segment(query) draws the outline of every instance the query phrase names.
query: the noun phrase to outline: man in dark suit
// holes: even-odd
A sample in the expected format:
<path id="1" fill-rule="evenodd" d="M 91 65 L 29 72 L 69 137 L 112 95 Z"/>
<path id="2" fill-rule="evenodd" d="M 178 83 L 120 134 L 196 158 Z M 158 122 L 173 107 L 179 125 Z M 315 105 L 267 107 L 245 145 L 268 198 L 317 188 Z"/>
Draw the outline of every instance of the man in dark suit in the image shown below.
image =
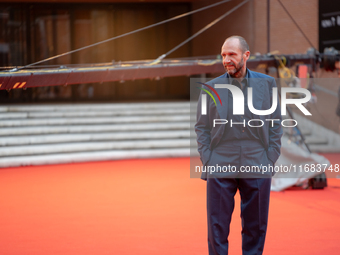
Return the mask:
<path id="1" fill-rule="evenodd" d="M 234 206 L 234 196 L 238 188 L 241 198 L 242 240 L 243 255 L 262 255 L 267 226 L 271 178 L 274 172 L 272 168 L 280 154 L 282 130 L 281 125 L 281 113 L 278 101 L 275 79 L 263 74 L 251 71 L 245 67 L 250 55 L 249 47 L 246 41 L 241 36 L 233 36 L 226 39 L 222 47 L 221 53 L 226 73 L 202 86 L 202 92 L 199 99 L 197 110 L 197 121 L 195 127 L 197 138 L 198 148 L 203 166 L 206 171 L 202 173 L 202 178 L 207 180 L 208 246 L 210 255 L 222 255 L 228 254 L 228 243 L 229 227 Z M 212 95 L 217 94 L 221 100 L 216 103 L 212 98 L 205 95 L 207 91 Z M 242 91 L 245 99 L 240 105 L 240 95 Z M 231 84 L 227 90 L 223 84 Z M 247 100 L 249 95 L 253 101 Z M 234 114 L 235 110 L 239 114 Z"/>

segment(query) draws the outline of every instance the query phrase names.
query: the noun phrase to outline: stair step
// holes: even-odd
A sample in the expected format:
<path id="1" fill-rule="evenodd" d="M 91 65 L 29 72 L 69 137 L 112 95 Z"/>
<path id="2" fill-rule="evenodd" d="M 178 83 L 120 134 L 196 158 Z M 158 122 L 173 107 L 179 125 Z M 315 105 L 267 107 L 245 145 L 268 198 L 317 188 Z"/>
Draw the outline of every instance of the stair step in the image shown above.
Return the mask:
<path id="1" fill-rule="evenodd" d="M 190 152 L 189 148 L 158 148 L 156 149 L 136 149 L 125 151 L 100 151 L 88 152 L 66 153 L 47 155 L 21 156 L 10 157 L 0 158 L 0 167 L 8 167 L 25 166 L 34 165 L 57 164 L 67 163 L 84 162 L 93 161 L 114 160 L 118 160 L 136 158 L 144 158 L 167 157 L 190 157 Z"/>
<path id="2" fill-rule="evenodd" d="M 98 125 L 76 125 L 54 126 L 40 126 L 22 127 L 20 126 L 16 127 L 4 128 L 0 128 L 0 136 L 19 135 L 49 134 L 72 133 L 86 133 L 91 132 L 95 133 L 102 132 L 109 132 L 132 131 L 140 131 L 151 130 L 149 131 L 158 130 L 182 130 L 187 129 L 188 131 L 190 127 L 190 123 L 186 122 L 171 122 L 167 123 L 140 123 L 131 125 L 131 124 Z"/>
<path id="3" fill-rule="evenodd" d="M 315 137 L 315 136 L 313 137 L 307 137 L 306 136 L 305 141 L 308 145 L 317 144 L 328 144 L 328 140 L 324 138 L 319 137 Z"/>
<path id="4" fill-rule="evenodd" d="M 181 148 L 190 146 L 190 139 L 155 139 L 153 140 L 144 140 L 122 141 L 96 142 L 65 143 L 54 144 L 48 145 L 36 145 L 16 146 L 0 147 L 0 155 L 3 157 L 11 156 L 28 155 L 37 155 L 59 153 L 79 152 L 86 151 L 111 150 L 121 150 L 142 149 L 165 148 L 172 148 L 176 147 Z"/>
<path id="5" fill-rule="evenodd" d="M 5 146 L 38 144 L 62 143 L 79 142 L 102 141 L 125 140 L 157 139 L 184 138 L 190 138 L 190 130 L 174 130 L 172 131 L 159 131 L 129 132 L 115 132 L 105 133 L 101 132 L 97 133 L 67 134 L 34 135 L 17 137 L 18 136 L 5 137 L 1 137 L 0 142 L 0 146 Z"/>
<path id="6" fill-rule="evenodd" d="M 169 116 L 150 116 L 118 117 L 104 118 L 106 117 L 83 118 L 55 118 L 33 119 L 11 120 L 0 120 L 0 127 L 13 127 L 25 126 L 48 125 L 62 125 L 85 124 L 114 124 L 131 123 L 160 122 L 176 122 L 183 121 L 187 122 L 190 121 L 190 116 L 186 115 L 173 115 Z"/>
<path id="7" fill-rule="evenodd" d="M 311 130 L 304 129 L 302 130 L 301 131 L 302 135 L 307 136 L 313 135 L 312 134 Z"/>
<path id="8" fill-rule="evenodd" d="M 28 112 L 26 109 L 26 112 L 1 112 L 0 119 L 4 120 L 7 119 L 18 119 L 31 118 L 29 119 L 38 118 L 55 118 L 86 117 L 103 117 L 126 116 L 139 116 L 148 115 L 152 116 L 159 115 L 182 115 L 186 114 L 186 115 L 190 114 L 190 109 L 184 108 L 166 109 L 162 109 L 156 108 L 158 109 L 151 109 L 147 110 L 139 109 L 125 109 L 112 111 L 94 110 L 93 109 L 86 111 L 76 111 L 72 110 L 45 112 Z"/>
<path id="9" fill-rule="evenodd" d="M 309 145 L 310 150 L 315 153 L 340 153 L 340 147 L 336 146 L 326 145 Z"/>
<path id="10" fill-rule="evenodd" d="M 106 104 L 57 104 L 47 105 L 49 104 L 41 105 L 20 105 L 0 106 L 0 112 L 28 112 L 26 111 L 32 112 L 36 111 L 40 112 L 65 111 L 86 111 L 99 110 L 103 111 L 114 110 L 140 109 L 148 110 L 153 109 L 190 109 L 190 102 L 162 102 L 160 103 L 124 103 L 114 104 L 110 103 Z"/>

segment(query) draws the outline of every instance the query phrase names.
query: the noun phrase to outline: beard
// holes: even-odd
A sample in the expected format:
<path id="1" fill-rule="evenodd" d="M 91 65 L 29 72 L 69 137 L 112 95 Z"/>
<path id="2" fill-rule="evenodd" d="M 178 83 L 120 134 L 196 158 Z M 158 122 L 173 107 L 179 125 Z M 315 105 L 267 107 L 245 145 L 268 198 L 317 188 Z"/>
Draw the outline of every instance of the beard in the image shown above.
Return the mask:
<path id="1" fill-rule="evenodd" d="M 244 65 L 244 62 L 243 57 L 240 62 L 236 64 L 232 63 L 230 64 L 234 66 L 234 69 L 230 70 L 229 71 L 226 67 L 226 70 L 231 77 L 236 78 L 241 75 L 241 71 Z"/>

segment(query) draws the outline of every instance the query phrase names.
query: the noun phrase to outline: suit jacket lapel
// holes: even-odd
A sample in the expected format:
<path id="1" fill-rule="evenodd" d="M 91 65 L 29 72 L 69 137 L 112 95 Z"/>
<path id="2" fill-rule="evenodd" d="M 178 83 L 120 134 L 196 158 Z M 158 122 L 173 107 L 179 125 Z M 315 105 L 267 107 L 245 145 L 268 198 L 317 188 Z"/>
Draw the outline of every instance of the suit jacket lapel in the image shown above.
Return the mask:
<path id="1" fill-rule="evenodd" d="M 229 90 L 224 88 L 225 89 L 217 89 L 215 88 L 221 99 L 222 103 L 222 106 L 218 101 L 217 104 L 217 110 L 219 115 L 221 119 L 227 119 L 228 107 L 228 98 Z M 214 84 L 229 84 L 229 75 L 226 73 L 221 77 L 220 81 L 219 81 Z"/>
<path id="2" fill-rule="evenodd" d="M 251 89 L 252 87 L 253 96 L 252 100 L 253 106 L 255 109 L 260 110 L 262 109 L 262 105 L 264 97 L 264 88 L 265 90 L 264 82 L 262 82 L 260 78 L 255 78 L 253 74 L 249 69 L 249 76 L 248 85 Z M 254 118 L 256 115 L 253 114 Z M 248 100 L 246 97 L 245 100 Z"/>

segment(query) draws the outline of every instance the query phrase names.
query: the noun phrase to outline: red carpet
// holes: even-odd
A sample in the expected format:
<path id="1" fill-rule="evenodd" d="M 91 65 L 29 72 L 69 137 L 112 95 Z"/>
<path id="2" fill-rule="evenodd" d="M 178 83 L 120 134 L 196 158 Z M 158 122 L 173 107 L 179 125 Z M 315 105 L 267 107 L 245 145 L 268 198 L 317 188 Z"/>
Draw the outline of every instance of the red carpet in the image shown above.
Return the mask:
<path id="1" fill-rule="evenodd" d="M 189 179 L 189 158 L 177 159 L 151 159 L 118 161 L 0 169 L 0 254 L 33 255 L 118 254 L 116 255 L 133 254 L 163 255 L 172 254 L 207 254 L 205 196 L 205 182 L 198 179 Z M 269 226 L 264 254 L 285 255 L 301 255 L 338 254 L 340 247 L 339 237 L 340 225 L 340 179 L 328 179 L 329 187 L 323 190 L 289 190 L 278 193 L 272 193 L 271 200 Z M 230 245 L 230 254 L 241 254 L 239 195 L 238 194 L 231 228 Z"/>

